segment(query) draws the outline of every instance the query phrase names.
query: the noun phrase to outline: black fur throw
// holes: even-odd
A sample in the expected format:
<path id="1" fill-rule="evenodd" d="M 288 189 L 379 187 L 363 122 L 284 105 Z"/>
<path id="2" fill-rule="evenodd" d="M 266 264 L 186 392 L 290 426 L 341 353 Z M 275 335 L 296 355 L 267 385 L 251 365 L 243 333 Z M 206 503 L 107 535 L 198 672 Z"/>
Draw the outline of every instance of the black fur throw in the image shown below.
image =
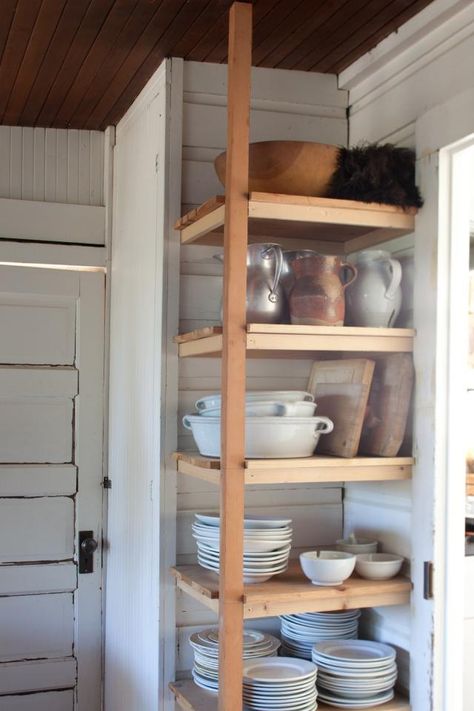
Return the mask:
<path id="1" fill-rule="evenodd" d="M 338 166 L 332 178 L 328 193 L 328 197 L 389 204 L 404 207 L 422 207 L 423 200 L 415 181 L 415 153 L 410 149 L 396 147 L 390 144 L 381 145 L 369 144 L 347 149 L 341 147 L 338 159 Z"/>

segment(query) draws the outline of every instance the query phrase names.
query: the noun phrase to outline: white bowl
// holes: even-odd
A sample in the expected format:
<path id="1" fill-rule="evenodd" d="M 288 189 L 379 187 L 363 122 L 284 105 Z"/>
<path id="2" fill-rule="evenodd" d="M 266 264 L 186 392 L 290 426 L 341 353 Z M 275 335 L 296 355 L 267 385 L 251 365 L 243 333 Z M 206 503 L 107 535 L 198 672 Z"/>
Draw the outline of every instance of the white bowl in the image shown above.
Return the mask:
<path id="1" fill-rule="evenodd" d="M 395 576 L 399 573 L 404 561 L 403 557 L 395 554 L 379 553 L 367 553 L 357 555 L 356 566 L 355 564 L 356 571 L 361 577 L 372 580 L 386 580 Z"/>
<path id="2" fill-rule="evenodd" d="M 374 541 L 364 538 L 357 538 L 355 543 L 350 539 L 341 539 L 337 540 L 337 550 L 355 554 L 374 553 L 377 551 L 378 541 Z"/>
<path id="3" fill-rule="evenodd" d="M 274 401 L 290 403 L 304 401 L 313 402 L 314 398 L 312 394 L 304 391 L 250 391 L 246 393 L 246 402 L 265 401 Z M 200 412 L 209 408 L 216 408 L 220 409 L 221 405 L 221 394 L 217 393 L 200 399 L 195 404 L 196 410 Z"/>
<path id="4" fill-rule="evenodd" d="M 303 572 L 315 585 L 326 586 L 341 585 L 352 573 L 356 563 L 356 556 L 352 554 L 340 551 L 311 551 L 300 554 L 300 562 Z"/>
<path id="5" fill-rule="evenodd" d="M 280 416 L 310 417 L 314 415 L 317 406 L 316 403 L 305 401 L 295 402 L 269 401 L 254 401 L 246 402 L 245 413 L 247 417 Z M 198 414 L 202 416 L 215 416 L 220 417 L 221 413 L 221 406 L 217 407 L 212 407 L 201 410 Z"/>
<path id="6" fill-rule="evenodd" d="M 317 445 L 320 435 L 331 432 L 333 428 L 333 422 L 325 417 L 247 417 L 245 432 L 245 457 L 250 458 L 296 458 L 312 456 Z M 221 417 L 203 417 L 199 415 L 188 415 L 183 418 L 184 427 L 191 430 L 195 441 L 201 455 L 212 457 L 220 457 Z"/>

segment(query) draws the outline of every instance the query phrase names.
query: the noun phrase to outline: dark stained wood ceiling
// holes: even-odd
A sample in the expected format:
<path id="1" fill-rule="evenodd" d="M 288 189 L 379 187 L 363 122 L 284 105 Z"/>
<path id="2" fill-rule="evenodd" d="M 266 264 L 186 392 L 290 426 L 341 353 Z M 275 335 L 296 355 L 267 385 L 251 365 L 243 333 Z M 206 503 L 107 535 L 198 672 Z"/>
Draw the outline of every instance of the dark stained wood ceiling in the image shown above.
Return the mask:
<path id="1" fill-rule="evenodd" d="M 227 13 L 232 0 L 0 0 L 0 122 L 9 125 L 102 129 L 118 121 L 164 58 L 174 56 L 196 61 L 225 62 L 227 51 Z M 431 0 L 254 0 L 254 65 L 320 72 L 338 73 L 427 5 Z"/>

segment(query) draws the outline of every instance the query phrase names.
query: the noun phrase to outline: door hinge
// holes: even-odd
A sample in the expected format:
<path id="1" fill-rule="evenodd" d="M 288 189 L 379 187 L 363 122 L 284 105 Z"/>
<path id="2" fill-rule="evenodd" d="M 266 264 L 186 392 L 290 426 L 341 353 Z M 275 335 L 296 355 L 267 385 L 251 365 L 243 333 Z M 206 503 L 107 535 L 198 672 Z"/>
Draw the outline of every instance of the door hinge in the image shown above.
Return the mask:
<path id="1" fill-rule="evenodd" d="M 110 478 L 106 477 L 103 480 L 103 485 L 104 489 L 111 489 L 112 487 L 112 481 Z"/>
<path id="2" fill-rule="evenodd" d="M 433 584 L 433 580 L 434 566 L 432 561 L 424 561 L 424 572 L 423 595 L 425 600 L 429 600 L 433 599 L 434 595 Z"/>

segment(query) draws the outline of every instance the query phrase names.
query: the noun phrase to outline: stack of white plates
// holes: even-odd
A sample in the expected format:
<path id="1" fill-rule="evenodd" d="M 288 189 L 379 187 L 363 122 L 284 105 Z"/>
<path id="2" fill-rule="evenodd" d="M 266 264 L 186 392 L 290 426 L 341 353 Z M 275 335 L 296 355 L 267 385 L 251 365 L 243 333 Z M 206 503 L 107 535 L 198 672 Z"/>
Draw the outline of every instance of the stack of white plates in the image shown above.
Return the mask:
<path id="1" fill-rule="evenodd" d="M 248 711 L 315 711 L 317 707 L 317 698 L 316 681 L 317 669 L 315 665 L 308 661 L 285 657 L 272 658 L 244 663 L 243 678 L 243 686 L 244 708 Z"/>
<path id="2" fill-rule="evenodd" d="M 245 583 L 257 583 L 264 582 L 273 576 L 286 570 L 291 547 L 292 534 L 291 519 L 277 519 L 266 517 L 245 518 L 244 525 L 244 546 L 243 569 Z M 219 549 L 220 531 L 220 521 L 219 516 L 212 514 L 196 514 L 196 520 L 193 526 L 193 536 L 197 543 L 199 564 L 203 567 L 218 573 L 220 568 Z"/>
<path id="3" fill-rule="evenodd" d="M 393 688 L 397 678 L 397 667 L 395 659 L 395 650 L 390 646 L 376 642 L 363 640 L 341 640 L 332 642 L 318 642 L 313 648 L 312 658 L 318 669 L 318 686 L 319 698 L 327 704 L 339 708 L 356 709 L 369 708 L 387 702 L 394 697 Z"/>
<path id="4" fill-rule="evenodd" d="M 213 627 L 194 634 L 190 638 L 190 643 L 194 651 L 194 658 L 193 677 L 196 684 L 202 688 L 213 691 L 218 691 L 219 656 L 218 630 Z M 243 660 L 250 660 L 263 657 L 276 657 L 281 642 L 271 635 L 252 630 L 245 630 L 243 641 Z"/>
<path id="5" fill-rule="evenodd" d="M 358 635 L 358 622 L 360 615 L 360 610 L 356 609 L 342 612 L 303 613 L 299 614 L 284 615 L 280 616 L 281 624 L 281 637 L 284 644 L 283 652 L 287 655 L 312 660 L 312 646 L 319 641 L 346 639 L 356 639 Z"/>

